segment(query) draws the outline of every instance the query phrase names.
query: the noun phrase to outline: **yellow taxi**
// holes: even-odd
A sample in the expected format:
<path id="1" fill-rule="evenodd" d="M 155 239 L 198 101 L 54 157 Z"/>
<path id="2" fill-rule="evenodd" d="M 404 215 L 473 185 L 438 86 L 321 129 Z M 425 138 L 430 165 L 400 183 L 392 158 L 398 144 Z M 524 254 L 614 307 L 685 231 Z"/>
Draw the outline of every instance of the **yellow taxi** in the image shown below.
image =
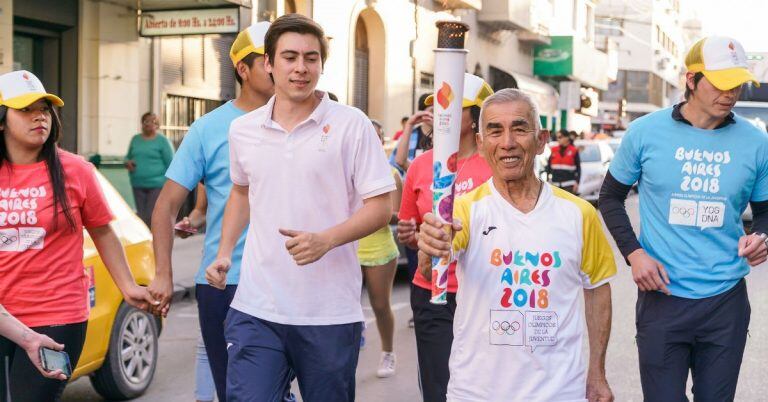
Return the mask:
<path id="1" fill-rule="evenodd" d="M 91 239 L 85 230 L 84 257 L 84 267 L 91 280 L 90 295 L 91 308 L 84 347 L 77 366 L 73 373 L 72 380 L 88 375 L 96 391 L 107 399 L 122 400 L 134 398 L 143 394 L 150 385 L 156 369 L 158 354 L 158 339 L 162 326 L 162 320 L 125 303 L 119 290 L 112 280 Z M 139 285 L 147 286 L 154 276 L 155 270 L 151 233 L 147 227 L 104 176 L 97 172 L 98 180 L 115 218 L 110 224 L 122 242 L 134 278 Z"/>

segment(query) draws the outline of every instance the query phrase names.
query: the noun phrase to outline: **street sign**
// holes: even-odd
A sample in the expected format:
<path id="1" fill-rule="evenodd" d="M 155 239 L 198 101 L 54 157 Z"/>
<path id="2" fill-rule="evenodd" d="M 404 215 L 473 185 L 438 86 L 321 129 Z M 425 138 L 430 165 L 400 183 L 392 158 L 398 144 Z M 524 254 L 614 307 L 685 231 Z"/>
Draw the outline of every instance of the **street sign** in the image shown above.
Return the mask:
<path id="1" fill-rule="evenodd" d="M 172 10 L 147 12 L 141 13 L 141 21 L 140 36 L 148 36 L 190 35 L 199 34 L 230 33 L 237 33 L 240 29 L 239 8 L 220 8 L 214 9 Z"/>
<path id="2" fill-rule="evenodd" d="M 547 45 L 539 45 L 535 47 L 534 54 L 534 74 L 538 76 L 569 76 L 573 74 L 574 52 L 573 36 L 551 36 L 551 44 Z"/>

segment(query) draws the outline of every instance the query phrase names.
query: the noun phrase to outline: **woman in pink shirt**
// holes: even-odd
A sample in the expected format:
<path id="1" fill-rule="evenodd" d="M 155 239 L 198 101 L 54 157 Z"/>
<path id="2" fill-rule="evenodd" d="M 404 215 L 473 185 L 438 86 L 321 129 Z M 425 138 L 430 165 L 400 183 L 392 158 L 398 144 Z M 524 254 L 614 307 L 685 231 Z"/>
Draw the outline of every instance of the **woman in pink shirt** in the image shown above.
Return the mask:
<path id="1" fill-rule="evenodd" d="M 425 402 L 445 401 L 449 376 L 448 362 L 453 338 L 453 317 L 456 307 L 455 295 L 458 287 L 455 274 L 455 263 L 449 266 L 448 303 L 444 305 L 435 305 L 430 303 L 431 293 L 431 281 L 422 272 L 432 273 L 429 265 L 423 266 L 421 260 L 413 280 L 411 292 L 411 306 L 413 310 L 422 395 Z M 479 127 L 480 106 L 486 97 L 490 96 L 494 91 L 480 77 L 465 73 L 462 123 L 457 165 L 457 175 L 454 187 L 454 192 L 456 196 L 466 193 L 488 180 L 492 174 L 490 168 L 478 152 L 475 137 Z M 433 196 L 431 189 L 433 177 L 433 151 L 429 150 L 413 160 L 408 170 L 402 193 L 402 199 L 398 217 L 398 240 L 407 246 L 416 249 L 417 228 L 425 214 L 432 211 Z M 432 103 L 432 95 L 425 100 L 428 105 Z"/>
<path id="2" fill-rule="evenodd" d="M 13 316 L 32 331 L 56 339 L 69 355 L 72 367 L 76 367 L 84 343 L 89 312 L 88 293 L 88 279 L 83 266 L 83 228 L 87 229 L 102 259 L 128 304 L 144 309 L 154 302 L 148 292 L 134 282 L 120 241 L 109 225 L 112 215 L 97 180 L 93 166 L 82 158 L 58 148 L 61 125 L 53 105 L 63 106 L 63 102 L 54 95 L 46 93 L 38 78 L 26 71 L 15 71 L 0 76 L 0 169 L 0 304 L 7 310 L 1 313 Z M 13 402 L 36 401 L 58 401 L 67 381 L 44 378 L 38 371 L 39 363 L 31 361 L 27 349 L 0 335 L 0 379 L 11 386 L 9 391 L 0 389 L 5 397 L 9 393 Z"/>

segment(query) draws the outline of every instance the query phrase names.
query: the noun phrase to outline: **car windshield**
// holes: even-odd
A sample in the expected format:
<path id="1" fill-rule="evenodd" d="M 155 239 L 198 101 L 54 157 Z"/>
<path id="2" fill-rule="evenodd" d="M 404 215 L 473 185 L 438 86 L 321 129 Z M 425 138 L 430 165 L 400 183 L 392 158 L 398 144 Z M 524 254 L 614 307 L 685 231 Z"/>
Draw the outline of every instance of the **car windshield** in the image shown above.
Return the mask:
<path id="1" fill-rule="evenodd" d="M 581 162 L 601 162 L 601 156 L 599 146 L 594 144 L 590 144 L 586 145 L 579 145 L 579 156 Z"/>
<path id="2" fill-rule="evenodd" d="M 752 120 L 758 120 L 764 124 L 768 125 L 768 108 L 755 107 L 745 106 L 736 106 L 733 110 L 734 113 L 742 117 Z"/>

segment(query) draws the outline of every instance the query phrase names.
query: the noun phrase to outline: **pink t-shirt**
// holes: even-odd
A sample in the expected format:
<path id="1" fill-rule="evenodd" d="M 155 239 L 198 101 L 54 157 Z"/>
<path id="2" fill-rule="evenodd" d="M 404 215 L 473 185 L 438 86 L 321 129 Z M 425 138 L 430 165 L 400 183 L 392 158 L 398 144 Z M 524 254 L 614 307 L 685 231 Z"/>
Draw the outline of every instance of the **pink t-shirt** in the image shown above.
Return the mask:
<path id="1" fill-rule="evenodd" d="M 96 227 L 108 224 L 113 218 L 98 182 L 92 165 L 79 156 L 60 150 L 59 155 L 64 174 L 70 210 L 76 224 L 75 231 L 71 230 L 64 214 L 60 208 L 55 227 L 53 208 L 53 191 L 48 170 L 45 161 L 29 165 L 10 165 L 6 161 L 0 169 L 0 304 L 27 326 L 33 327 L 76 323 L 86 321 L 89 314 L 88 291 L 88 277 L 83 266 L 83 227 Z"/>
<path id="2" fill-rule="evenodd" d="M 404 220 L 415 219 L 418 226 L 422 222 L 422 217 L 427 213 L 432 212 L 433 195 L 431 189 L 433 178 L 433 151 L 429 150 L 413 160 L 408 170 L 403 188 L 402 197 L 398 218 Z M 492 171 L 484 159 L 477 153 L 467 158 L 459 159 L 457 163 L 457 176 L 454 186 L 455 197 L 470 191 L 488 180 L 492 175 Z M 455 274 L 455 261 L 449 267 L 448 291 L 452 293 L 456 292 L 458 286 Z M 414 285 L 427 289 L 431 289 L 431 283 L 417 270 L 413 281 Z"/>

